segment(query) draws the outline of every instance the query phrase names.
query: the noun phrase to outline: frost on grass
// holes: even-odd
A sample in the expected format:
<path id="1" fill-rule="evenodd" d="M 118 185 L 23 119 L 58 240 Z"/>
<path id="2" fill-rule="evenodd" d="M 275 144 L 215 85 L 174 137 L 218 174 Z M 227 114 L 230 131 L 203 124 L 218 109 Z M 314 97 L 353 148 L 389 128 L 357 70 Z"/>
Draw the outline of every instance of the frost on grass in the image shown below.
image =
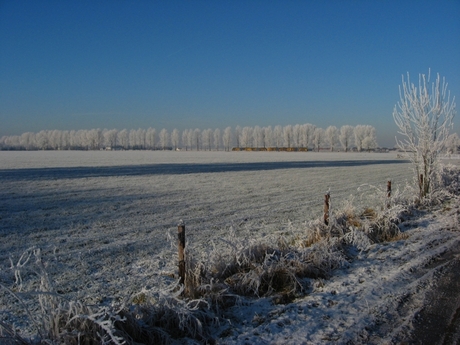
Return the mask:
<path id="1" fill-rule="evenodd" d="M 115 334 L 114 329 L 114 323 L 121 320 L 120 316 L 111 309 L 104 307 L 90 307 L 79 301 L 69 301 L 57 292 L 48 274 L 48 263 L 43 260 L 41 250 L 37 248 L 30 248 L 24 253 L 16 264 L 10 268 L 14 271 L 15 281 L 11 288 L 0 283 L 1 292 L 10 296 L 9 300 L 12 305 L 19 303 L 20 309 L 24 314 L 24 327 L 34 334 L 31 338 L 22 335 L 21 329 L 17 330 L 15 324 L 9 326 L 5 321 L 0 322 L 0 338 L 7 344 L 61 343 L 68 344 L 121 344 L 125 343 L 122 337 Z M 23 278 L 26 274 L 28 278 L 26 283 Z"/>
<path id="2" fill-rule="evenodd" d="M 212 329 L 217 327 L 226 309 L 248 298 L 267 298 L 276 304 L 287 303 L 312 291 L 319 281 L 330 278 L 334 270 L 347 265 L 352 258 L 349 254 L 352 247 L 359 251 L 365 251 L 372 243 L 400 239 L 400 232 L 395 220 L 387 216 L 393 213 L 386 210 L 379 213 L 367 210 L 359 215 L 349 202 L 340 210 L 335 213 L 329 225 L 325 225 L 322 221 L 313 221 L 305 225 L 304 235 L 284 233 L 272 234 L 260 239 L 248 239 L 244 236 L 238 236 L 232 226 L 226 236 L 219 239 L 219 246 L 214 242 L 211 251 L 197 255 L 192 246 L 188 245 L 186 255 L 186 278 L 184 287 L 174 280 L 140 292 L 131 296 L 120 304 L 109 306 L 88 306 L 80 301 L 69 301 L 59 295 L 48 274 L 49 263 L 45 262 L 39 249 L 32 248 L 23 253 L 16 263 L 11 260 L 11 274 L 15 281 L 12 289 L 1 285 L 22 307 L 30 323 L 29 327 L 38 339 L 77 344 L 90 340 L 102 344 L 143 343 L 147 344 L 168 343 L 177 338 L 186 338 L 205 343 L 212 338 Z M 27 341 L 6 324 L 2 324 L 2 336 L 12 341 Z M 33 297 L 38 299 L 39 310 L 31 308 L 28 304 Z M 29 277 L 26 285 L 25 276 Z"/>
<path id="3" fill-rule="evenodd" d="M 373 243 L 380 243 L 407 238 L 397 225 L 403 221 L 402 216 L 411 212 L 407 206 L 401 205 L 358 211 L 350 200 L 332 214 L 328 226 L 320 219 L 305 224 L 303 235 L 283 232 L 256 239 L 238 236 L 232 226 L 226 236 L 219 239 L 219 244 L 213 242 L 209 252 L 195 252 L 193 246 L 188 245 L 186 255 L 186 278 L 184 286 L 179 285 L 177 280 L 164 281 L 156 287 L 142 290 L 119 304 L 108 306 L 89 306 L 79 301 L 69 301 L 59 295 L 48 274 L 51 263 L 43 261 L 40 249 L 31 247 L 15 262 L 11 260 L 11 276 L 14 280 L 13 288 L 2 285 L 3 290 L 21 305 L 34 336 L 26 338 L 5 322 L 0 323 L 1 336 L 13 343 L 33 343 L 35 339 L 67 344 L 94 343 L 100 344 L 169 343 L 178 338 L 189 339 L 204 343 L 213 340 L 213 329 L 218 327 L 227 308 L 252 298 L 267 298 L 275 304 L 291 302 L 295 299 L 318 290 L 336 269 L 349 265 L 356 254 L 369 250 Z M 29 301 L 34 298 L 38 299 L 38 309 Z"/>

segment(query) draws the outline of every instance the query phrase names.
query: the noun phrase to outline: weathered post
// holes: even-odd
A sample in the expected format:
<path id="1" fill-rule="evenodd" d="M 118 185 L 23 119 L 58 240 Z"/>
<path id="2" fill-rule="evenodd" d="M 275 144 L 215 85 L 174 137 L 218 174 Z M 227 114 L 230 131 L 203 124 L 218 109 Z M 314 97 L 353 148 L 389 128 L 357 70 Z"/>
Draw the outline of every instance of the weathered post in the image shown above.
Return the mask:
<path id="1" fill-rule="evenodd" d="M 391 181 L 389 181 L 391 180 L 387 181 L 387 200 L 386 204 L 387 208 L 390 208 L 391 204 L 390 206 L 391 194 Z"/>
<path id="2" fill-rule="evenodd" d="M 329 206 L 330 196 L 329 191 L 326 195 L 325 193 L 324 210 L 324 223 L 327 225 L 329 225 Z"/>
<path id="3" fill-rule="evenodd" d="M 185 224 L 181 220 L 178 226 L 178 251 L 179 267 L 179 271 L 180 283 L 184 285 L 185 279 L 185 252 L 184 254 L 185 246 Z"/>

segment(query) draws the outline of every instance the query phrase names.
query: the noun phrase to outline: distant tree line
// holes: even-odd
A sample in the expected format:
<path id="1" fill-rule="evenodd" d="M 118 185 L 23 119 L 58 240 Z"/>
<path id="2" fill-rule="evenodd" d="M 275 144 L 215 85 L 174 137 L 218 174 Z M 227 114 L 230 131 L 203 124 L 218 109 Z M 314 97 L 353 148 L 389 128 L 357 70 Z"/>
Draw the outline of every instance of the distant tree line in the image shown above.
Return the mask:
<path id="1" fill-rule="evenodd" d="M 327 149 L 331 151 L 339 149 L 346 151 L 354 148 L 358 151 L 374 149 L 378 147 L 375 128 L 369 125 L 359 125 L 355 126 L 345 125 L 340 128 L 333 126 L 323 129 L 308 123 L 301 125 L 297 125 L 258 127 L 228 127 L 223 130 L 217 129 L 186 129 L 181 132 L 174 128 L 171 133 L 164 129 L 158 132 L 155 128 L 123 130 L 111 129 L 69 130 L 43 130 L 37 133 L 28 132 L 15 136 L 3 136 L 0 140 L 0 149 L 5 150 L 99 150 L 103 149 L 146 150 L 221 150 L 230 151 L 233 147 L 242 148 L 305 148 L 314 150 Z"/>

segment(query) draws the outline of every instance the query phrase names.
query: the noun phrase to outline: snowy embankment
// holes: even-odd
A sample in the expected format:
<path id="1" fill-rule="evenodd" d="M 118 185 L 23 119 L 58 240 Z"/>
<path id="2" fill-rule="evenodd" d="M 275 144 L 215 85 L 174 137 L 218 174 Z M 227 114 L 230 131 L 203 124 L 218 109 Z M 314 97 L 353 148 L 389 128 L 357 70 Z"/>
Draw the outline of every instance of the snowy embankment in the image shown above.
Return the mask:
<path id="1" fill-rule="evenodd" d="M 330 279 L 314 281 L 306 296 L 286 305 L 273 305 L 266 300 L 234 308 L 231 321 L 235 323 L 235 329 L 229 332 L 231 336 L 219 343 L 227 344 L 398 344 L 412 339 L 411 333 L 420 313 L 427 305 L 429 296 L 436 289 L 439 278 L 448 262 L 440 260 L 450 251 L 460 255 L 459 203 L 438 212 L 423 214 L 400 225 L 408 238 L 393 242 L 372 245 L 357 253 L 351 262 L 336 270 Z M 452 299 L 454 313 L 460 306 L 460 299 Z M 417 343 L 425 344 L 424 339 L 417 339 Z M 452 316 L 446 312 L 446 322 Z"/>
<path id="2" fill-rule="evenodd" d="M 63 297 L 96 306 L 109 306 L 132 301 L 133 296 L 171 284 L 171 275 L 177 273 L 177 259 L 175 235 L 179 218 L 186 222 L 188 249 L 198 257 L 227 246 L 220 239 L 232 233 L 238 238 L 256 242 L 268 237 L 303 237 L 309 221 L 321 217 L 323 195 L 330 188 L 333 209 L 338 209 L 351 200 L 356 208 L 381 207 L 385 200 L 386 180 L 392 180 L 394 195 L 398 195 L 411 177 L 410 165 L 391 154 L 208 152 L 133 152 L 0 152 L 0 235 L 0 283 L 16 292 L 37 290 L 37 276 L 25 267 L 19 282 L 17 272 L 22 269 L 21 255 L 29 248 L 39 248 L 55 290 Z M 407 334 L 418 310 L 422 308 L 425 293 L 434 287 L 440 268 L 434 264 L 438 256 L 458 245 L 458 204 L 452 204 L 434 214 L 421 212 L 400 225 L 409 238 L 383 244 L 369 244 L 349 254 L 349 260 L 328 279 L 310 279 L 306 295 L 284 305 L 273 304 L 270 298 L 250 299 L 242 298 L 240 303 L 226 311 L 212 335 L 221 344 L 310 343 L 377 343 Z M 0 321 L 15 325 L 24 334 L 33 329 L 21 303 L 3 289 L 0 293 Z M 31 299 L 29 308 L 36 311 L 40 308 Z"/>

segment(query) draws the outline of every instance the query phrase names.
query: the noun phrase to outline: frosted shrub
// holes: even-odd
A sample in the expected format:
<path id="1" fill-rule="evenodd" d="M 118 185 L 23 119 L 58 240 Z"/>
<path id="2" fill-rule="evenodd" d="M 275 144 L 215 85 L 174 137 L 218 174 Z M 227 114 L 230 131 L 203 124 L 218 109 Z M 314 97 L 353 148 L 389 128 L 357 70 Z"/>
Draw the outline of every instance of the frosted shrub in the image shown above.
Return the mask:
<path id="1" fill-rule="evenodd" d="M 400 150 L 404 151 L 412 163 L 415 183 L 418 187 L 418 195 L 421 200 L 427 197 L 436 190 L 435 181 L 436 175 L 439 171 L 439 155 L 445 148 L 448 140 L 449 132 L 453 127 L 453 119 L 456 113 L 455 97 L 451 98 L 450 93 L 447 89 L 448 83 L 437 74 L 435 81 L 431 83 L 430 70 L 428 75 L 420 74 L 418 86 L 410 82 L 409 73 L 406 80 L 402 79 L 402 85 L 400 89 L 400 100 L 393 110 L 393 117 L 400 133 L 405 138 L 401 140 L 397 139 L 397 144 Z"/>
<path id="2" fill-rule="evenodd" d="M 460 195 L 460 169 L 453 165 L 442 165 L 440 170 L 438 179 L 440 187 L 444 190 L 453 195 Z"/>
<path id="3" fill-rule="evenodd" d="M 49 277 L 47 269 L 48 263 L 43 262 L 41 249 L 33 247 L 24 252 L 16 264 L 10 259 L 15 278 L 15 286 L 11 289 L 0 283 L 0 287 L 12 297 L 12 303 L 15 299 L 22 306 L 31 330 L 35 331 L 39 342 L 53 344 L 90 344 L 94 343 L 101 344 L 124 344 L 124 340 L 115 334 L 114 322 L 122 320 L 116 312 L 107 308 L 94 309 L 90 308 L 79 301 L 72 301 L 66 300 L 55 291 L 54 285 Z M 0 323 L 0 334 L 7 334 L 7 339 L 11 339 L 13 344 L 31 344 L 36 341 L 26 339 L 11 331 L 14 330 L 4 323 Z M 23 280 L 27 275 L 28 281 Z M 26 292 L 26 287 L 31 289 Z M 19 291 L 14 293 L 13 289 Z"/>
<path id="4" fill-rule="evenodd" d="M 341 242 L 339 238 L 329 238 L 327 239 L 323 239 L 310 247 L 303 250 L 301 257 L 302 261 L 309 263 L 319 272 L 319 276 L 323 277 L 327 277 L 330 275 L 331 271 L 342 266 L 346 262 L 342 252 Z"/>
<path id="5" fill-rule="evenodd" d="M 353 227 L 350 227 L 349 232 L 344 235 L 343 239 L 344 243 L 355 247 L 360 251 L 364 251 L 368 249 L 371 244 L 371 242 L 369 238 L 364 232 Z"/>
<path id="6" fill-rule="evenodd" d="M 211 339 L 210 334 L 210 330 L 218 321 L 209 310 L 207 303 L 204 300 L 198 299 L 187 300 L 180 297 L 183 290 L 178 288 L 178 281 L 176 283 L 164 290 L 142 291 L 148 296 L 145 303 L 123 308 L 119 313 L 124 321 L 115 323 L 118 332 L 126 339 L 130 339 L 132 344 L 140 343 L 145 344 L 165 344 L 172 343 L 174 338 L 187 338 L 194 339 L 201 342 L 206 342 Z"/>

